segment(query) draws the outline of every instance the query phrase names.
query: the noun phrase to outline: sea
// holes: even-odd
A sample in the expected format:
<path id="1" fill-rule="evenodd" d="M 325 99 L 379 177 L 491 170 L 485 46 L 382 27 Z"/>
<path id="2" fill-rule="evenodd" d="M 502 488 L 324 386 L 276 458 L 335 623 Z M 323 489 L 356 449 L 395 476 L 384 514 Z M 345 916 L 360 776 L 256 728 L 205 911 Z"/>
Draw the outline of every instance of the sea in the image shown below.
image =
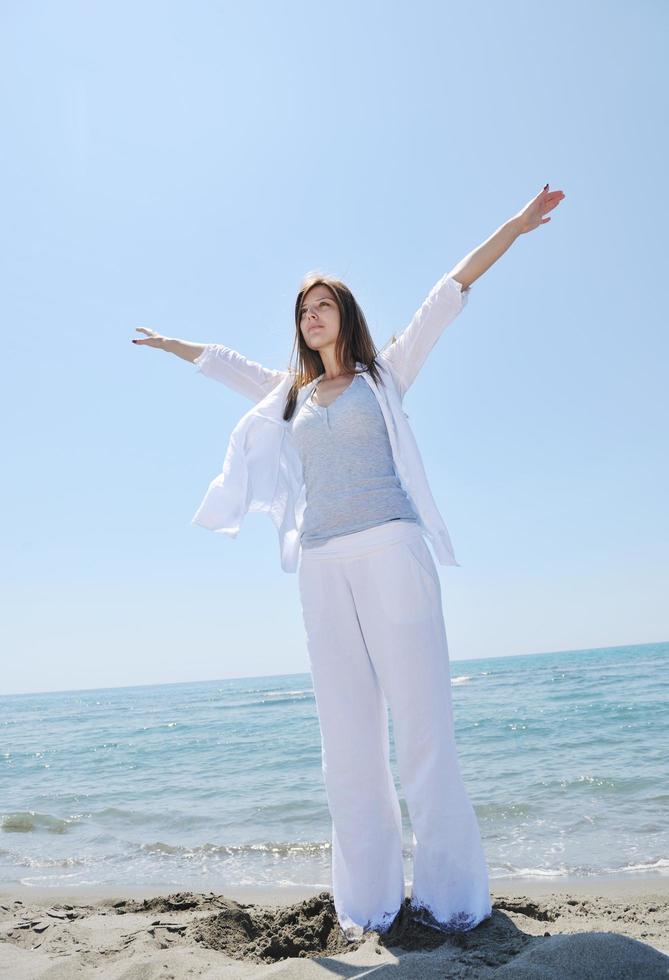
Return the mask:
<path id="1" fill-rule="evenodd" d="M 321 766 L 320 731 L 310 674 L 295 674 L 0 697 L 0 884 L 42 887 L 137 886 L 223 892 L 227 886 L 296 886 L 331 888 L 331 824 Z M 669 642 L 450 662 L 456 737 L 463 778 L 478 818 L 492 883 L 516 878 L 557 879 L 602 876 L 669 876 Z M 405 880 L 411 883 L 413 833 L 397 770 L 390 711 L 391 763 L 403 815 Z"/>

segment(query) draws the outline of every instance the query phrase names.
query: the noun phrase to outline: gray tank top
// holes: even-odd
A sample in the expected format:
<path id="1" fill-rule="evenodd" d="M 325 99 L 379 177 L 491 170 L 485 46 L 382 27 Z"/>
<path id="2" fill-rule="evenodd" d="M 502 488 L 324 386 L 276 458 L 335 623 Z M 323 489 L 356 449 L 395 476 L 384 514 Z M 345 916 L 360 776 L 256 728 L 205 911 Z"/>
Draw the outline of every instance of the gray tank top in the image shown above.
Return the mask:
<path id="1" fill-rule="evenodd" d="M 376 397 L 365 379 L 357 374 L 340 395 L 326 408 L 315 403 L 312 391 L 293 420 L 292 430 L 301 459 L 305 481 L 306 503 L 301 539 L 302 548 L 314 546 L 334 536 L 350 533 L 392 520 L 418 521 L 417 515 L 397 476 L 385 421 Z"/>

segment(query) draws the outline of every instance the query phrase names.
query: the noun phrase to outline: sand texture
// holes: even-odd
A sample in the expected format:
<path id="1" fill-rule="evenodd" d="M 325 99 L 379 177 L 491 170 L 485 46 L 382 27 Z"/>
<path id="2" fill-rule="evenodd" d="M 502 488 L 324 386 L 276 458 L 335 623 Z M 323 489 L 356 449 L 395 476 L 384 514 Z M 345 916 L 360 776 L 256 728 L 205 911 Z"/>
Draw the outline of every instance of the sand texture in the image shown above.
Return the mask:
<path id="1" fill-rule="evenodd" d="M 225 894 L 167 891 L 160 894 L 125 889 L 125 895 L 108 891 L 54 891 L 15 887 L 0 890 L 0 976 L 9 980 L 67 980 L 90 977 L 123 980 L 206 978 L 221 980 L 269 978 L 383 977 L 402 978 L 470 978 L 572 980 L 669 980 L 669 881 L 659 879 L 551 888 L 534 884 L 492 887 L 493 916 L 469 932 L 447 935 L 411 921 L 404 907 L 389 934 L 371 933 L 349 942 L 339 928 L 330 893 L 249 891 Z"/>

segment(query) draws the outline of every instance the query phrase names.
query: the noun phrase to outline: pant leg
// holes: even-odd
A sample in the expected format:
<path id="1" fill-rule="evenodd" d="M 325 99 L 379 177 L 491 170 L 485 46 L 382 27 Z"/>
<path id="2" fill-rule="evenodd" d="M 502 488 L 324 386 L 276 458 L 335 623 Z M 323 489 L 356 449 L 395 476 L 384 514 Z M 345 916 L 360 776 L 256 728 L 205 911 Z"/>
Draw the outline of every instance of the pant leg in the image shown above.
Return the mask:
<path id="1" fill-rule="evenodd" d="M 356 607 L 369 654 L 392 713 L 399 773 L 415 837 L 414 870 L 412 905 L 417 918 L 448 931 L 468 931 L 492 913 L 487 868 L 477 818 L 463 782 L 455 741 L 449 659 L 438 572 L 419 527 L 407 525 L 403 538 L 357 561 L 352 567 L 351 580 Z"/>
<path id="2" fill-rule="evenodd" d="M 371 928 L 386 931 L 405 899 L 401 813 L 390 765 L 387 706 L 362 635 L 348 579 L 346 559 L 303 559 L 299 571 L 299 584 L 313 684 L 321 732 L 323 773 L 332 821 L 332 888 L 336 912 L 343 931 L 352 938 Z"/>

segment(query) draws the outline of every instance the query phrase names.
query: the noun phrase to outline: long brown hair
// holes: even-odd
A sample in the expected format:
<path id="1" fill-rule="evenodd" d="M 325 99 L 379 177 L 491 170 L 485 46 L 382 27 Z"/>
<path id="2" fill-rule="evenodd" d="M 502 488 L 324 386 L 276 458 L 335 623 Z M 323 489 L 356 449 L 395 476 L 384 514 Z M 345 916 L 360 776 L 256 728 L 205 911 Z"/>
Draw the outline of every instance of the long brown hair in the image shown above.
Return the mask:
<path id="1" fill-rule="evenodd" d="M 328 288 L 338 306 L 340 315 L 340 327 L 335 346 L 336 358 L 345 371 L 356 371 L 356 362 L 361 362 L 377 384 L 383 383 L 379 370 L 375 362 L 378 352 L 370 333 L 364 314 L 349 288 L 338 278 L 316 270 L 306 274 L 302 280 L 295 302 L 295 334 L 291 358 L 297 352 L 297 362 L 294 370 L 295 378 L 287 397 L 283 417 L 285 421 L 292 419 L 299 390 L 324 372 L 324 366 L 320 353 L 308 346 L 300 328 L 300 316 L 303 299 L 308 291 L 315 286 L 322 285 Z"/>

